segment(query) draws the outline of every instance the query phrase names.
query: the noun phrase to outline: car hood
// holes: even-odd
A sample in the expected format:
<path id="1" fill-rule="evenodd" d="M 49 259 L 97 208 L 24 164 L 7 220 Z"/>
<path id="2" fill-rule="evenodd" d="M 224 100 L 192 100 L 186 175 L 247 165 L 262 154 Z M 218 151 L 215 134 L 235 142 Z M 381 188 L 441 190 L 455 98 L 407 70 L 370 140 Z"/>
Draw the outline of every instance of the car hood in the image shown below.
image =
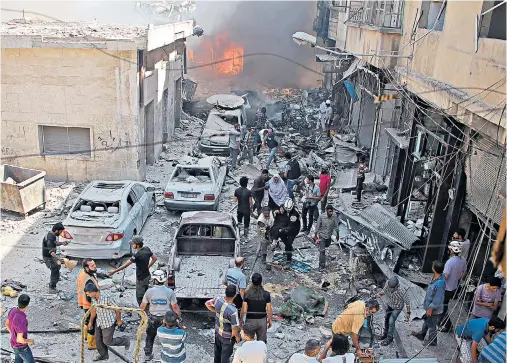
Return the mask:
<path id="1" fill-rule="evenodd" d="M 96 212 L 92 211 L 90 212 L 74 211 L 69 214 L 69 216 L 65 219 L 64 224 L 66 226 L 86 227 L 99 228 L 118 228 L 122 220 L 121 218 L 121 214 L 111 213 Z"/>

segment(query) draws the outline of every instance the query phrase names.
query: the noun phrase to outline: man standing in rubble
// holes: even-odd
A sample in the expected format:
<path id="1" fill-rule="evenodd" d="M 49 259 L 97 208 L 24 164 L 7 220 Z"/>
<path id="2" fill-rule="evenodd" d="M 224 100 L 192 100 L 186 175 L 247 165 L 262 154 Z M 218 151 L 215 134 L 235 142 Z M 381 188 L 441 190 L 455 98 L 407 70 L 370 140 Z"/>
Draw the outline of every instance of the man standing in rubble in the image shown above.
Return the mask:
<path id="1" fill-rule="evenodd" d="M 269 149 L 269 154 L 266 163 L 266 169 L 270 170 L 269 169 L 270 165 L 273 160 L 274 160 L 276 164 L 276 153 L 279 143 L 272 128 L 269 128 L 268 131 L 267 135 L 264 141 L 264 145 L 266 145 Z"/>
<path id="2" fill-rule="evenodd" d="M 262 208 L 262 212 L 258 218 L 257 223 L 258 227 L 258 231 L 260 239 L 260 247 L 259 249 L 262 255 L 262 260 L 266 266 L 266 270 L 271 270 L 272 263 L 274 250 L 271 245 L 272 241 L 270 231 L 274 224 L 274 218 L 272 213 L 269 207 L 266 206 Z"/>
<path id="3" fill-rule="evenodd" d="M 255 147 L 255 154 L 258 154 L 260 150 L 262 144 L 260 132 L 266 127 L 267 123 L 266 107 L 262 107 L 256 114 L 257 119 L 255 123 L 255 135 L 254 139 Z"/>
<path id="4" fill-rule="evenodd" d="M 298 179 L 301 175 L 301 171 L 299 163 L 297 159 L 292 157 L 291 153 L 287 152 L 284 155 L 287 160 L 287 164 L 285 165 L 284 172 L 284 176 L 286 179 L 287 187 L 287 191 L 290 199 L 294 199 L 294 194 L 293 189 Z"/>
<path id="5" fill-rule="evenodd" d="M 337 239 L 339 238 L 339 221 L 337 216 L 334 212 L 334 209 L 332 205 L 328 205 L 326 208 L 326 213 L 319 216 L 316 225 L 315 236 L 319 244 L 319 268 L 324 269 L 326 265 L 325 249 L 331 245 L 331 238 L 334 231 L 336 231 Z"/>
<path id="6" fill-rule="evenodd" d="M 387 305 L 384 322 L 384 329 L 382 335 L 378 340 L 382 340 L 381 345 L 384 346 L 390 345 L 393 341 L 396 321 L 404 306 L 406 306 L 406 321 L 410 322 L 410 302 L 406 291 L 401 289 L 399 285 L 398 277 L 394 276 L 387 281 L 383 290 L 376 298 L 380 298 L 383 294 L 387 296 Z"/>
<path id="7" fill-rule="evenodd" d="M 43 260 L 46 265 L 51 272 L 50 281 L 49 286 L 50 290 L 55 290 L 57 284 L 60 280 L 60 269 L 61 267 L 58 263 L 58 257 L 56 253 L 57 246 L 63 245 L 67 245 L 69 242 L 57 242 L 58 236 L 65 232 L 65 228 L 62 223 L 57 223 L 52 227 L 52 231 L 47 233 L 43 240 L 42 247 L 42 254 Z"/>
<path id="8" fill-rule="evenodd" d="M 85 258 L 82 262 L 82 266 L 83 268 L 78 275 L 76 283 L 77 287 L 78 307 L 84 310 L 85 313 L 90 309 L 91 305 L 91 299 L 86 294 L 84 290 L 85 286 L 89 283 L 94 284 L 98 289 L 98 281 L 96 276 L 97 268 L 95 262 L 90 258 Z M 87 338 L 88 350 L 96 349 L 95 335 L 95 324 L 96 323 L 92 324 L 92 328 L 88 331 Z M 85 324 L 89 324 L 90 316 L 85 320 Z"/>
<path id="9" fill-rule="evenodd" d="M 319 115 L 321 126 L 323 131 L 326 131 L 327 126 L 328 126 L 331 119 L 332 113 L 331 101 L 330 100 L 326 100 L 321 103 L 319 109 L 320 115 Z"/>
<path id="10" fill-rule="evenodd" d="M 302 211 L 303 227 L 302 232 L 308 231 L 310 235 L 314 219 L 316 217 L 319 215 L 317 206 L 321 198 L 320 193 L 320 188 L 315 184 L 313 176 L 309 175 L 307 179 L 306 187 L 304 193 L 304 198 Z"/>
<path id="11" fill-rule="evenodd" d="M 243 146 L 241 155 L 238 161 L 238 164 L 240 164 L 242 160 L 248 159 L 249 163 L 253 165 L 253 160 L 255 145 L 255 128 L 252 127 L 246 135 L 242 138 L 243 142 Z"/>
<path id="12" fill-rule="evenodd" d="M 442 320 L 440 323 L 442 333 L 452 330 L 452 325 L 450 317 L 447 313 L 450 300 L 453 299 L 459 286 L 460 281 L 464 278 L 467 267 L 467 263 L 465 259 L 461 257 L 462 248 L 460 242 L 452 241 L 449 246 L 450 257 L 445 264 L 444 270 L 445 282 L 445 291 L 444 304 L 442 316 Z"/>
<path id="13" fill-rule="evenodd" d="M 109 276 L 111 276 L 116 273 L 123 270 L 133 263 L 136 263 L 136 299 L 139 305 L 141 305 L 144 296 L 149 287 L 151 276 L 149 270 L 157 260 L 157 256 L 153 254 L 149 247 L 144 246 L 143 237 L 137 235 L 132 238 L 131 245 L 132 249 L 136 251 L 134 255 L 123 265 L 115 269 L 108 272 Z"/>
<path id="14" fill-rule="evenodd" d="M 153 274 L 153 284 L 155 285 L 147 290 L 143 298 L 140 309 L 145 310 L 149 305 L 149 313 L 148 326 L 146 330 L 146 339 L 144 351 L 145 353 L 145 361 L 153 360 L 153 346 L 155 338 L 157 334 L 157 329 L 162 326 L 165 314 L 169 311 L 173 311 L 181 320 L 181 314 L 174 291 L 165 285 L 167 278 L 166 272 L 161 270 L 156 270 Z"/>
<path id="15" fill-rule="evenodd" d="M 284 208 L 288 214 L 289 220 L 287 230 L 287 236 L 285 244 L 285 250 L 287 265 L 290 266 L 292 261 L 293 249 L 294 251 L 293 244 L 296 237 L 299 233 L 301 228 L 301 220 L 299 212 L 295 209 L 294 203 L 292 199 L 288 199 L 284 204 Z"/>
<path id="16" fill-rule="evenodd" d="M 265 169 L 261 171 L 261 175 L 254 180 L 253 185 L 251 189 L 252 195 L 254 201 L 253 208 L 254 212 L 257 212 L 256 216 L 260 216 L 262 206 L 262 202 L 264 198 L 265 188 L 266 184 L 269 179 L 269 170 Z"/>
<path id="17" fill-rule="evenodd" d="M 241 129 L 240 124 L 234 124 L 234 130 L 211 134 L 210 137 L 217 136 L 222 136 L 229 135 L 229 147 L 231 162 L 231 166 L 230 171 L 234 170 L 236 167 L 238 157 L 241 150 Z"/>
<path id="18" fill-rule="evenodd" d="M 237 217 L 238 223 L 243 223 L 243 235 L 246 241 L 248 238 L 249 229 L 250 223 L 250 217 L 252 201 L 252 192 L 247 188 L 248 184 L 248 179 L 246 176 L 242 176 L 239 181 L 240 187 L 236 189 L 234 193 L 234 197 L 237 203 Z"/>
<path id="19" fill-rule="evenodd" d="M 234 261 L 236 267 L 229 268 L 225 275 L 225 282 L 227 286 L 234 285 L 236 288 L 236 295 L 234 298 L 233 302 L 238 310 L 240 312 L 242 305 L 246 287 L 247 287 L 246 277 L 243 271 L 244 263 L 244 257 L 236 257 Z"/>

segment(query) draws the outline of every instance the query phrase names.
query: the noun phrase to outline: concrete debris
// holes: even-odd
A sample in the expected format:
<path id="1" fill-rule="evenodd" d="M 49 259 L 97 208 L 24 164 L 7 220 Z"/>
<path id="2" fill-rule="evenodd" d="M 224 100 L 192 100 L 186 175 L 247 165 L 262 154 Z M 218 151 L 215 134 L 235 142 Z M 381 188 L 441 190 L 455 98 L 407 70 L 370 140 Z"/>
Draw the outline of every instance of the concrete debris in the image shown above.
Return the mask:
<path id="1" fill-rule="evenodd" d="M 104 280 L 100 280 L 99 283 L 99 288 L 102 289 L 109 289 L 115 285 L 112 279 L 108 279 Z"/>
<path id="2" fill-rule="evenodd" d="M 329 339 L 327 338 L 331 338 L 333 335 L 332 330 L 327 328 L 323 326 L 320 326 L 319 329 L 320 332 L 323 337 Z"/>

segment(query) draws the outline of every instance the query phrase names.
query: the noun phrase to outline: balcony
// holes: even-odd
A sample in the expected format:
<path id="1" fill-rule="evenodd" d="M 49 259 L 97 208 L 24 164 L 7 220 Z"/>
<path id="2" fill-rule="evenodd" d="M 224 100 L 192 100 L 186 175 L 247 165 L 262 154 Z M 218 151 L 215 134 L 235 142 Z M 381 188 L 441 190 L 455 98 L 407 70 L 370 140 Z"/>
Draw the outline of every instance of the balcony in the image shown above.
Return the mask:
<path id="1" fill-rule="evenodd" d="M 348 24 L 372 29 L 383 32 L 401 33 L 403 1 L 399 0 L 377 0 L 375 1 L 351 1 L 350 6 Z"/>

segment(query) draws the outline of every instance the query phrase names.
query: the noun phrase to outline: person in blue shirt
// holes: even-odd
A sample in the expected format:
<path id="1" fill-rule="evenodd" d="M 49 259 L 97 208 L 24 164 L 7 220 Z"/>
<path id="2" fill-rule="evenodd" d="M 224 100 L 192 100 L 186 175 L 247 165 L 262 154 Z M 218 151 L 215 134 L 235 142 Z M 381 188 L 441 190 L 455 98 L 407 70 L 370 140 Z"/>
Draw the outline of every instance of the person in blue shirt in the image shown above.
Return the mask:
<path id="1" fill-rule="evenodd" d="M 478 363 L 479 354 L 478 349 L 479 342 L 484 338 L 488 344 L 490 344 L 492 335 L 504 329 L 505 329 L 505 324 L 499 317 L 494 317 L 490 319 L 486 318 L 473 319 L 460 326 L 456 330 L 456 338 L 460 352 L 460 359 L 462 363 Z"/>
<path id="2" fill-rule="evenodd" d="M 498 335 L 489 345 L 482 350 L 479 356 L 479 363 L 502 363 L 506 362 L 506 352 L 507 336 L 507 332 L 504 331 Z"/>
<path id="3" fill-rule="evenodd" d="M 183 363 L 186 359 L 186 352 L 184 344 L 186 337 L 186 333 L 180 326 L 178 315 L 169 309 L 164 316 L 163 325 L 157 329 L 157 335 L 162 346 L 161 355 L 161 362 L 166 363 Z"/>
<path id="4" fill-rule="evenodd" d="M 445 277 L 442 275 L 444 270 L 444 264 L 439 261 L 434 261 L 432 266 L 433 274 L 434 274 L 433 279 L 428 287 L 424 300 L 423 307 L 426 310 L 424 323 L 420 332 L 413 331 L 411 335 L 424 342 L 423 344 L 437 346 L 437 326 L 444 309 L 443 305 L 445 292 Z M 428 340 L 424 340 L 428 331 L 429 331 Z"/>

